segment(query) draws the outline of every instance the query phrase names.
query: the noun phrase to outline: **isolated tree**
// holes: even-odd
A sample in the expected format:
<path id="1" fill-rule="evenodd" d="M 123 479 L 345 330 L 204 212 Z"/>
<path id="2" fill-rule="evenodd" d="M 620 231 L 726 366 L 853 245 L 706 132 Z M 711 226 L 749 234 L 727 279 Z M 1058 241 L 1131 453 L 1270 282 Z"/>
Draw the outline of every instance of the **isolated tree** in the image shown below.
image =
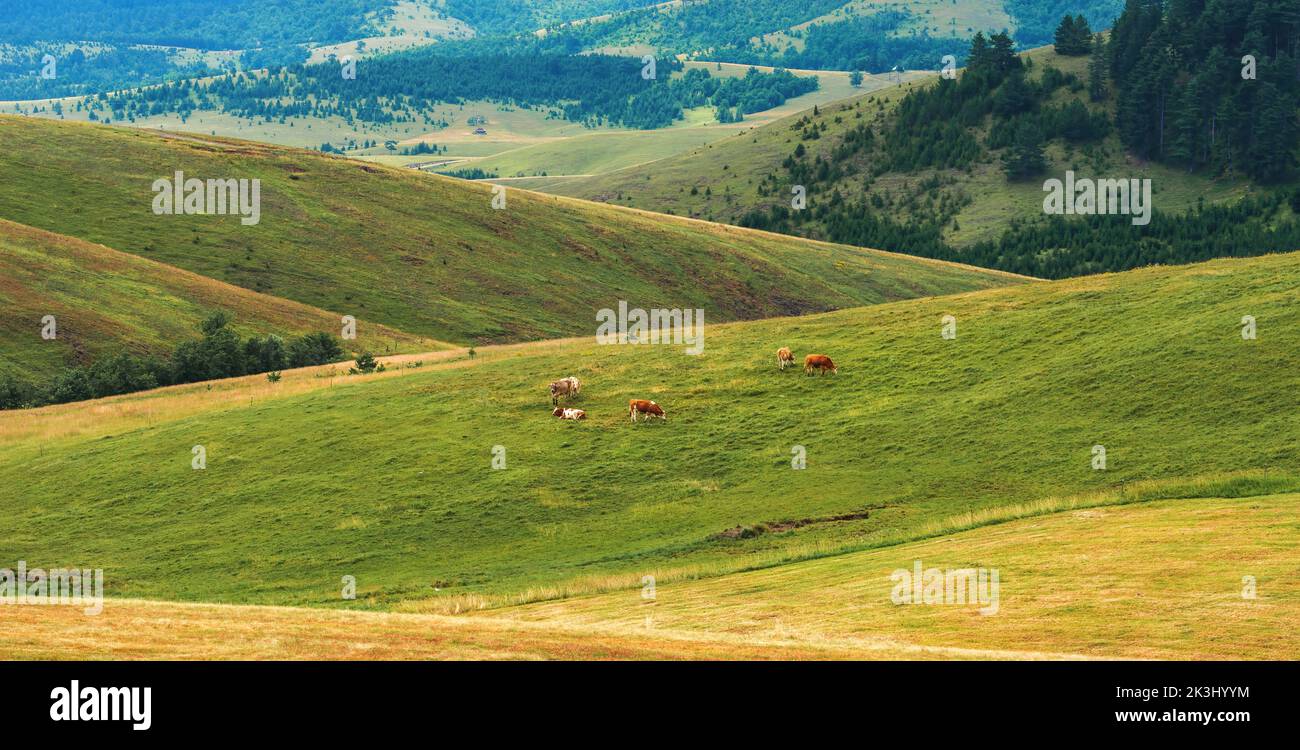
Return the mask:
<path id="1" fill-rule="evenodd" d="M 849 81 L 852 87 L 859 87 L 863 84 L 864 77 L 861 71 L 855 70 L 850 74 Z"/>

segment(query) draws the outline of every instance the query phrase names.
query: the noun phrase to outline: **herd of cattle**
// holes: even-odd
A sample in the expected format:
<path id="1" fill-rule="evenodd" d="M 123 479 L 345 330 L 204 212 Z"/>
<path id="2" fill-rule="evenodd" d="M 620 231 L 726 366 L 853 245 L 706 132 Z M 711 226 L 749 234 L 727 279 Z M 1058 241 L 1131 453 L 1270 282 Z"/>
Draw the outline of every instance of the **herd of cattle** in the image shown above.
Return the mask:
<path id="1" fill-rule="evenodd" d="M 553 406 L 552 416 L 565 420 L 583 420 L 587 417 L 585 410 L 558 406 L 560 397 L 570 400 L 580 394 L 581 384 L 578 378 L 570 376 L 553 382 L 548 386 Z M 636 423 L 641 415 L 647 420 L 657 417 L 666 422 L 667 418 L 663 408 L 652 400 L 630 399 L 628 412 L 632 422 Z M 804 374 L 811 374 L 815 371 L 821 374 L 829 373 L 838 374 L 838 369 L 829 356 L 818 354 L 809 354 L 804 361 Z M 777 353 L 778 368 L 783 372 L 788 365 L 794 365 L 795 359 L 792 351 L 787 347 L 781 347 Z"/>

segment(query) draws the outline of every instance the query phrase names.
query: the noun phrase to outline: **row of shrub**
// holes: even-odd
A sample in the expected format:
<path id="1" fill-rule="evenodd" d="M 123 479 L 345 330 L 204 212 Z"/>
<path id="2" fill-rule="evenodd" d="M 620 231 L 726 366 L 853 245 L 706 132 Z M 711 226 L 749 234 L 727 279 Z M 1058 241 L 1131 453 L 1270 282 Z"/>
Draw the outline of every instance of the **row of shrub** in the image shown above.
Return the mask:
<path id="1" fill-rule="evenodd" d="M 140 391 L 165 386 L 279 371 L 283 369 L 325 364 L 342 360 L 344 352 L 338 340 L 328 333 L 316 332 L 287 340 L 274 334 L 244 339 L 229 327 L 230 317 L 221 311 L 200 324 L 201 338 L 181 343 L 167 359 L 123 352 L 99 359 L 88 365 L 66 369 L 44 383 L 30 383 L 8 376 L 0 376 L 0 409 L 25 408 L 78 401 Z"/>

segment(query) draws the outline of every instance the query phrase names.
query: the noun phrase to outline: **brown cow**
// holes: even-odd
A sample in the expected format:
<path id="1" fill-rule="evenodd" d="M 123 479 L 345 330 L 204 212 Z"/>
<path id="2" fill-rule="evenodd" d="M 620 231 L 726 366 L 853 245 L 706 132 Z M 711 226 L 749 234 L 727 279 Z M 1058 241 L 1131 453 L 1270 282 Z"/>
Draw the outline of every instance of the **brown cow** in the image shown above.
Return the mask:
<path id="1" fill-rule="evenodd" d="M 810 354 L 805 358 L 804 371 L 807 374 L 811 374 L 814 369 L 818 370 L 820 374 L 824 374 L 828 371 L 837 374 L 837 368 L 829 356 L 817 354 Z"/>
<path id="2" fill-rule="evenodd" d="M 553 416 L 564 420 L 582 420 L 586 419 L 586 414 L 585 410 L 560 407 L 556 407 L 553 411 Z"/>
<path id="3" fill-rule="evenodd" d="M 654 416 L 657 416 L 666 422 L 666 416 L 663 410 L 656 402 L 645 400 L 633 399 L 629 401 L 629 413 L 633 422 L 638 422 L 637 418 L 639 414 L 644 414 L 648 419 Z"/>
<path id="4" fill-rule="evenodd" d="M 787 347 L 781 347 L 777 353 L 779 370 L 780 368 L 783 372 L 787 365 L 793 365 L 795 361 L 792 351 Z"/>
<path id="5" fill-rule="evenodd" d="M 554 382 L 549 385 L 549 390 L 552 400 L 554 406 L 558 406 L 559 395 L 564 395 L 568 400 L 580 394 L 580 383 L 576 377 L 571 376 Z"/>

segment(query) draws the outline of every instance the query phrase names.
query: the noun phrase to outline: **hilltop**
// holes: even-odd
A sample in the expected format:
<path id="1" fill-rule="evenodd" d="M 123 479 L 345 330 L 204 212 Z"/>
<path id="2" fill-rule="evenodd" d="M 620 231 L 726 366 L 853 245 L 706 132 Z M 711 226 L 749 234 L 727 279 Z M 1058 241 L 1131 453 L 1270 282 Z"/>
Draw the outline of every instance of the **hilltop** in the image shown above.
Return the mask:
<path id="1" fill-rule="evenodd" d="M 105 245 L 255 291 L 376 322 L 413 334 L 462 343 L 511 341 L 593 333 L 596 311 L 627 299 L 634 307 L 703 308 L 711 322 L 830 310 L 912 297 L 993 287 L 1024 280 L 1007 274 L 600 205 L 510 189 L 502 209 L 494 208 L 493 186 L 297 150 L 238 141 L 0 116 L 0 148 L 12 156 L 0 163 L 0 214 L 27 225 Z M 154 215 L 152 184 L 179 171 L 188 178 L 260 180 L 261 220 L 251 227 L 232 215 Z"/>

